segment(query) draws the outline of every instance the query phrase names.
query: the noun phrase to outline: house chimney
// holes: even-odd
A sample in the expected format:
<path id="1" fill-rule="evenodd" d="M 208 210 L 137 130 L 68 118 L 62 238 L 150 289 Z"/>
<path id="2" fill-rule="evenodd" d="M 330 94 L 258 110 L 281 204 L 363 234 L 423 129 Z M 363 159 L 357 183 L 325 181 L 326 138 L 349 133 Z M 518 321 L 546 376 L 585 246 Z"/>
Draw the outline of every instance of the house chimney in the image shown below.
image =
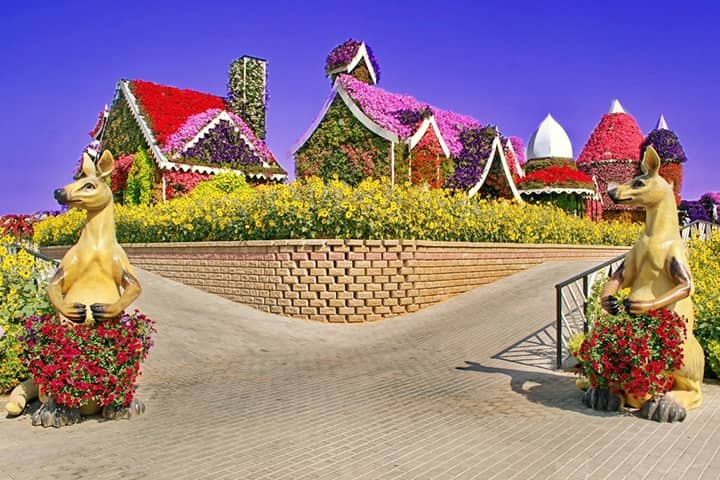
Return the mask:
<path id="1" fill-rule="evenodd" d="M 266 136 L 266 89 L 267 79 L 266 60 L 249 56 L 242 56 L 231 63 L 229 71 L 228 86 L 228 104 L 231 110 L 242 118 L 253 131 L 258 138 L 264 140 Z"/>

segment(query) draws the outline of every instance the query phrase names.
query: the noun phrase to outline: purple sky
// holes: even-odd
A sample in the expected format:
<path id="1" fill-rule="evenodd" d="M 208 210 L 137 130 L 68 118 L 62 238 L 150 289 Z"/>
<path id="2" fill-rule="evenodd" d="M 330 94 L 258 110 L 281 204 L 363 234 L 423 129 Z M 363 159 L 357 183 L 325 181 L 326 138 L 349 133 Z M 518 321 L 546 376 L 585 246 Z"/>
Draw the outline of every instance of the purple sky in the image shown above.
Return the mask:
<path id="1" fill-rule="evenodd" d="M 268 59 L 269 75 L 268 145 L 283 166 L 294 173 L 291 148 L 317 114 L 331 87 L 324 75 L 324 60 L 332 48 L 349 37 L 366 41 L 373 49 L 381 67 L 381 87 L 497 125 L 503 133 L 527 139 L 548 112 L 568 131 L 576 157 L 613 98 L 618 98 L 646 134 L 653 128 L 660 112 L 680 138 L 689 159 L 685 165 L 683 198 L 695 199 L 707 191 L 720 191 L 720 163 L 716 159 L 717 112 L 720 101 L 720 31 L 716 26 L 720 8 L 713 2 L 564 1 L 560 2 L 413 1 L 311 2 L 237 1 L 190 2 L 176 1 L 71 2 L 4 0 L 0 25 L 0 189 L 0 213 L 23 213 L 56 208 L 51 191 L 68 182 L 101 107 L 110 101 L 119 78 L 142 79 L 224 96 L 228 64 L 243 53 Z"/>

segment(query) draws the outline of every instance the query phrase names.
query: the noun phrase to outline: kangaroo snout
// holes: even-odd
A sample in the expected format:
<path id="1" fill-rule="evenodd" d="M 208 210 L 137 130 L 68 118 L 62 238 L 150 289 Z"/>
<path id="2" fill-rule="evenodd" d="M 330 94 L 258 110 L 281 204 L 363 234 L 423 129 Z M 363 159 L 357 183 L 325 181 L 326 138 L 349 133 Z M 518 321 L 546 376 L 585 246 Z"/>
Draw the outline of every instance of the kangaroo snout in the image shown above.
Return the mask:
<path id="1" fill-rule="evenodd" d="M 58 203 L 62 205 L 66 205 L 68 201 L 67 195 L 66 191 L 62 188 L 61 188 L 54 190 L 54 194 L 53 192 L 54 197 Z"/>

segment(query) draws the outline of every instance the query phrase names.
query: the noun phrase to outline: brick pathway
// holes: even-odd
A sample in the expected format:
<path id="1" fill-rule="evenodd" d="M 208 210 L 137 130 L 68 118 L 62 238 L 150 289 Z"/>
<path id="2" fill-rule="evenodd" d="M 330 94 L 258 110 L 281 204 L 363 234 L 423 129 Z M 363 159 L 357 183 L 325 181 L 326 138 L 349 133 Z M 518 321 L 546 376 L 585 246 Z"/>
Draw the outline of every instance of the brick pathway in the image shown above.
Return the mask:
<path id="1" fill-rule="evenodd" d="M 266 314 L 143 272 L 144 292 L 138 307 L 158 321 L 157 345 L 145 366 L 138 394 L 147 404 L 148 414 L 132 421 L 104 422 L 94 419 L 58 430 L 31 427 L 29 418 L 0 419 L 0 479 L 7 479 L 333 479 L 689 479 L 720 477 L 720 386 L 705 384 L 705 405 L 679 424 L 664 425 L 627 415 L 598 413 L 583 407 L 571 376 L 552 371 L 554 284 L 590 266 L 586 263 L 548 263 L 410 315 L 366 325 L 325 325 Z"/>

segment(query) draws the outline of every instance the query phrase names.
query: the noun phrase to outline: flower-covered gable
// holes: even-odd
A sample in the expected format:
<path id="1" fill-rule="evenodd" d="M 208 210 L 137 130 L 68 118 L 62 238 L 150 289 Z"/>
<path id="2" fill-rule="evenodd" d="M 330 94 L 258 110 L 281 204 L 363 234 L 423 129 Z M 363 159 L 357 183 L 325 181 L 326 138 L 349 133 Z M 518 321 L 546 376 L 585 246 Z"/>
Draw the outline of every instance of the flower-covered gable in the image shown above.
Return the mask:
<path id="1" fill-rule="evenodd" d="M 632 210 L 631 219 L 642 220 L 642 210 L 636 207 L 615 204 L 607 194 L 607 187 L 610 182 L 621 183 L 627 181 L 640 173 L 640 153 L 644 137 L 634 118 L 623 110 L 616 99 L 612 105 L 610 113 L 605 114 L 592 133 L 579 157 L 577 162 L 579 169 L 591 177 L 595 177 L 601 197 L 603 210 L 607 218 L 607 212 L 614 212 L 610 217 L 624 210 Z"/>
<path id="2" fill-rule="evenodd" d="M 676 133 L 668 129 L 667 124 L 662 114 L 656 128 L 648 134 L 643 143 L 641 149 L 641 155 L 649 145 L 653 145 L 658 154 L 661 159 L 661 165 L 659 173 L 664 179 L 672 184 L 677 203 L 680 204 L 680 192 L 682 184 L 683 172 L 682 164 L 688 160 Z"/>
<path id="3" fill-rule="evenodd" d="M 503 141 L 494 125 L 481 128 L 468 129 L 462 133 L 461 138 L 463 149 L 456 161 L 453 175 L 445 183 L 446 187 L 469 190 L 469 196 L 471 197 L 477 194 L 494 198 L 498 197 L 512 199 L 522 202 L 516 183 L 518 176 L 514 174 L 508 163 L 502 145 Z"/>
<path id="4" fill-rule="evenodd" d="M 283 181 L 287 175 L 266 146 L 239 116 L 231 112 L 222 97 L 138 80 L 119 82 L 118 87 L 118 100 L 122 98 L 133 116 L 160 171 L 175 171 L 205 174 L 215 174 L 225 169 L 229 169 L 260 181 Z"/>
<path id="5" fill-rule="evenodd" d="M 438 188 L 442 187 L 445 181 L 452 172 L 452 161 L 448 158 L 447 149 L 438 135 L 436 129 L 430 128 L 426 128 L 418 132 L 423 134 L 420 139 L 412 146 L 412 150 L 409 161 L 409 175 L 411 184 L 421 185 L 426 184 L 433 188 Z"/>
<path id="6" fill-rule="evenodd" d="M 337 74 L 345 73 L 352 74 L 360 80 L 373 85 L 378 83 L 380 75 L 380 68 L 371 48 L 363 42 L 352 39 L 348 39 L 331 51 L 326 60 L 325 72 L 334 81 Z"/>

